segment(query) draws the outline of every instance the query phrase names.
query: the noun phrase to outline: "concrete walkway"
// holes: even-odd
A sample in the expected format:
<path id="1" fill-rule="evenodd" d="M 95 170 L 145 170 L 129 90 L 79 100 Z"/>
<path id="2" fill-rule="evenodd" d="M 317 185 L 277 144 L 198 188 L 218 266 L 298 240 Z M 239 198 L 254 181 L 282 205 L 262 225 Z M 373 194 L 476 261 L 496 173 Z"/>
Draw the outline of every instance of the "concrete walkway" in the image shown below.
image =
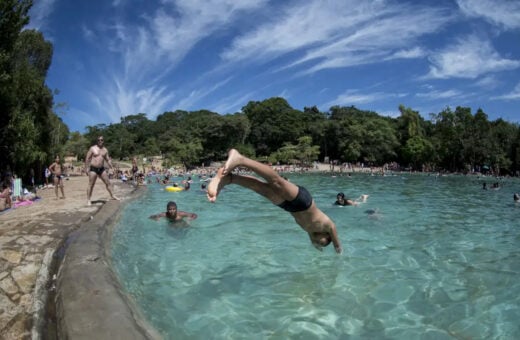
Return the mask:
<path id="1" fill-rule="evenodd" d="M 0 213 L 0 339 L 46 339 L 55 337 L 77 339 L 143 339 L 160 337 L 142 319 L 137 310 L 122 292 L 110 265 L 107 246 L 110 239 L 111 228 L 123 203 L 134 196 L 134 188 L 130 185 L 119 183 L 115 185 L 115 195 L 123 198 L 123 202 L 110 200 L 104 184 L 99 180 L 92 195 L 93 206 L 86 206 L 87 176 L 71 177 L 65 181 L 65 199 L 56 199 L 53 187 L 37 192 L 42 199 L 32 204 Z M 49 296 L 57 298 L 49 305 L 56 308 L 57 324 L 48 321 L 46 307 Z M 61 263 L 58 275 L 53 272 L 53 263 Z"/>

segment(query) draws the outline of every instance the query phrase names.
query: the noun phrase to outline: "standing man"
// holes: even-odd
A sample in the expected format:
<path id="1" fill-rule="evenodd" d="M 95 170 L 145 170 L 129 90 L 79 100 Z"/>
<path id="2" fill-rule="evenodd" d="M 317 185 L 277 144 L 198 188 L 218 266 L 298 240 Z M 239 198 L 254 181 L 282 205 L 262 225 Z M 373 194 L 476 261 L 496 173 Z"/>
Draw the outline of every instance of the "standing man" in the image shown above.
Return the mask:
<path id="1" fill-rule="evenodd" d="M 50 170 L 53 176 L 53 180 L 55 191 L 56 199 L 60 198 L 59 197 L 58 192 L 58 188 L 60 188 L 61 189 L 62 199 L 65 199 L 64 189 L 63 178 L 63 167 L 60 161 L 60 159 L 59 155 L 56 155 L 55 160 L 55 162 L 50 165 L 48 169 Z"/>
<path id="2" fill-rule="evenodd" d="M 113 195 L 113 188 L 108 176 L 108 173 L 104 166 L 105 162 L 113 169 L 112 163 L 108 155 L 108 150 L 104 146 L 104 140 L 103 136 L 98 136 L 96 145 L 91 146 L 87 153 L 85 160 L 85 170 L 89 178 L 89 185 L 87 189 L 87 204 L 91 206 L 91 196 L 97 177 L 101 177 L 112 199 L 118 200 L 120 199 Z"/>

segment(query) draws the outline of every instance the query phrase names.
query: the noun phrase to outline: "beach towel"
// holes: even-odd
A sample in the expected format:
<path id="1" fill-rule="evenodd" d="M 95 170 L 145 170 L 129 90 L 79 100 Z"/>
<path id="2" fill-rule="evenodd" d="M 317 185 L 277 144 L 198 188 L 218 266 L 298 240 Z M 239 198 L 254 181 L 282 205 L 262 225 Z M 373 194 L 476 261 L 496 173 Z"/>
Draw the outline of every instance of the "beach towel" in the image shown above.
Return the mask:
<path id="1" fill-rule="evenodd" d="M 22 183 L 20 178 L 16 178 L 15 180 L 14 178 L 13 191 L 12 195 L 15 197 L 23 196 L 22 195 Z"/>
<path id="2" fill-rule="evenodd" d="M 33 201 L 27 200 L 25 201 L 18 201 L 14 203 L 14 208 L 19 208 L 17 207 L 32 205 L 33 203 Z"/>

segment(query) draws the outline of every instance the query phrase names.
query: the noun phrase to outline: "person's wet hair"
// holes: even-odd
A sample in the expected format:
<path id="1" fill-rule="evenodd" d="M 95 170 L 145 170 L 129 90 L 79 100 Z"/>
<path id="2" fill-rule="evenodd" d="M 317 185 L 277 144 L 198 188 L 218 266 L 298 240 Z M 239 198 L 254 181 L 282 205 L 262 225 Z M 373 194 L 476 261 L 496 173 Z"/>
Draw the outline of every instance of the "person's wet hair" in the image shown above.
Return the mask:
<path id="1" fill-rule="evenodd" d="M 328 246 L 332 241 L 332 240 L 331 236 L 327 234 L 324 238 L 325 239 L 325 243 L 321 245 L 324 247 Z"/>
<path id="2" fill-rule="evenodd" d="M 345 197 L 344 193 L 340 192 L 337 194 L 337 197 L 340 197 L 344 199 Z"/>
<path id="3" fill-rule="evenodd" d="M 177 204 L 173 201 L 171 201 L 167 203 L 167 209 L 171 207 L 172 206 L 177 207 Z"/>

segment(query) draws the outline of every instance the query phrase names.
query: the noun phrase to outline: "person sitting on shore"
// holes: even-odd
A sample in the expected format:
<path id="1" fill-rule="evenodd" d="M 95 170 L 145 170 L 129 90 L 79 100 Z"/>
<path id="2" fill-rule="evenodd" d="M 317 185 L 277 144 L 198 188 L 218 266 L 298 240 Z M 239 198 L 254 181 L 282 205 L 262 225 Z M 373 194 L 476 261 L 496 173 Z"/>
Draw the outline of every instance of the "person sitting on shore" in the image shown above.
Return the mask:
<path id="1" fill-rule="evenodd" d="M 11 191 L 10 187 L 11 187 L 10 181 L 6 176 L 6 178 L 2 183 L 2 185 L 0 195 L 0 204 L 1 208 L 0 211 L 11 208 L 12 206 Z"/>
<path id="2" fill-rule="evenodd" d="M 364 203 L 367 201 L 368 195 L 361 195 L 358 199 L 354 200 L 345 197 L 344 193 L 341 192 L 337 194 L 337 199 L 334 204 L 334 205 L 347 206 L 355 206 L 359 204 L 360 203 Z"/>
<path id="3" fill-rule="evenodd" d="M 198 217 L 197 214 L 183 211 L 177 211 L 177 204 L 173 201 L 167 202 L 166 210 L 168 211 L 153 215 L 148 218 L 158 220 L 161 218 L 165 217 L 169 222 L 174 223 L 183 221 L 185 217 L 190 220 L 194 220 Z"/>
<path id="4" fill-rule="evenodd" d="M 230 184 L 236 184 L 251 190 L 264 197 L 276 205 L 290 213 L 298 224 L 307 232 L 312 244 L 319 250 L 333 242 L 333 244 L 337 253 L 342 253 L 342 248 L 338 237 L 335 223 L 317 207 L 311 195 L 304 187 L 298 186 L 284 179 L 271 167 L 243 156 L 237 150 L 233 149 L 228 152 L 228 158 L 223 168 L 218 169 L 216 176 L 209 182 L 207 197 L 210 202 L 215 202 L 223 187 Z M 238 167 L 245 167 L 262 177 L 265 181 L 253 176 L 233 174 L 232 171 Z"/>

